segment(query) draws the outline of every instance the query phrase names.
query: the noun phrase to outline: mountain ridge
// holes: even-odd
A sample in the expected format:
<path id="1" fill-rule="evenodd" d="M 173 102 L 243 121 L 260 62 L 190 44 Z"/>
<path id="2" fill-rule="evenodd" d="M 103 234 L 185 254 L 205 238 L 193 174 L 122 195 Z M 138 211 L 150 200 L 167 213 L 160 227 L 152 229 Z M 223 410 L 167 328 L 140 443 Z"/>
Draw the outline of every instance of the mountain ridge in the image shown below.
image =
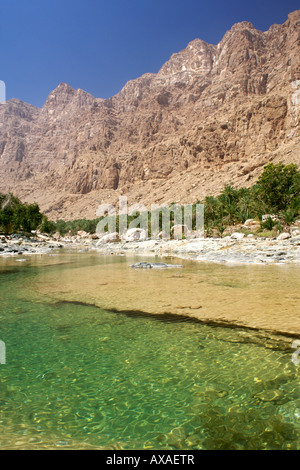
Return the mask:
<path id="1" fill-rule="evenodd" d="M 27 202 L 37 201 L 49 217 L 70 219 L 80 217 L 95 218 L 97 204 L 105 202 L 115 203 L 120 195 L 128 195 L 129 201 L 147 204 L 161 202 L 194 202 L 209 194 L 216 194 L 229 182 L 237 186 L 254 184 L 265 163 L 279 161 L 300 163 L 299 129 L 300 75 L 300 10 L 289 14 L 287 21 L 281 25 L 273 25 L 263 33 L 246 21 L 233 25 L 216 46 L 195 38 L 183 50 L 173 54 L 157 73 L 147 73 L 126 83 L 120 92 L 108 99 L 96 98 L 80 88 L 76 90 L 66 83 L 60 83 L 49 95 L 41 109 L 13 98 L 0 106 L 0 192 L 12 191 Z"/>

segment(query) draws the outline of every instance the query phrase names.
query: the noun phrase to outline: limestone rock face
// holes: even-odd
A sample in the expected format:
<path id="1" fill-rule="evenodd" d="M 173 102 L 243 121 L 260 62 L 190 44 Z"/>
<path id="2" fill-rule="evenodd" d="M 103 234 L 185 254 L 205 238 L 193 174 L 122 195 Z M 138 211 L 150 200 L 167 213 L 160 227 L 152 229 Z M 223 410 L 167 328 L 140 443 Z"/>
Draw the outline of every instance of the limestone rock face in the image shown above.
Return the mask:
<path id="1" fill-rule="evenodd" d="M 0 192 L 12 191 L 27 202 L 37 201 L 50 218 L 95 218 L 97 206 L 105 202 L 115 203 L 120 195 L 127 195 L 130 203 L 144 203 L 148 208 L 151 203 L 196 202 L 206 195 L 219 193 L 225 184 L 252 185 L 268 161 L 300 163 L 299 121 L 300 103 L 300 10 L 291 13 L 283 25 L 274 25 L 266 32 L 258 31 L 251 23 L 243 22 L 234 25 L 217 46 L 198 39 L 191 41 L 184 50 L 172 55 L 156 74 L 146 74 L 127 83 L 118 94 L 107 100 L 96 98 L 84 91 L 62 83 L 51 93 L 41 109 L 15 99 L 0 105 Z"/>

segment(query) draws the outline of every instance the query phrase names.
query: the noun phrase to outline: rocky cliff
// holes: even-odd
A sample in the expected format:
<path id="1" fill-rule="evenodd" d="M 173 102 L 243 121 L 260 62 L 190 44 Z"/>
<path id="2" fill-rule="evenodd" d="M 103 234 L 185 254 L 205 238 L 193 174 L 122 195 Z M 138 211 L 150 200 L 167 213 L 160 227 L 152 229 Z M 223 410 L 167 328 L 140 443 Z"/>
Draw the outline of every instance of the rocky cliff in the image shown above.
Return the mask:
<path id="1" fill-rule="evenodd" d="M 75 90 L 62 82 L 50 95 L 41 109 L 14 99 L 0 105 L 0 192 L 12 191 L 27 202 L 37 201 L 50 218 L 95 218 L 97 205 L 104 202 L 115 202 L 121 194 L 128 196 L 130 203 L 137 202 L 148 204 L 160 202 L 195 202 L 207 194 L 216 194 L 228 183 L 238 186 L 253 184 L 268 161 L 294 162 L 300 165 L 299 115 L 300 102 L 300 10 L 291 13 L 283 25 L 273 25 L 267 32 L 257 31 L 249 21 L 235 24 L 218 45 L 208 44 L 199 39 L 192 40 L 183 51 L 173 54 L 156 74 L 146 74 L 127 83 L 118 94 L 107 100 L 96 98 L 81 89 Z"/>

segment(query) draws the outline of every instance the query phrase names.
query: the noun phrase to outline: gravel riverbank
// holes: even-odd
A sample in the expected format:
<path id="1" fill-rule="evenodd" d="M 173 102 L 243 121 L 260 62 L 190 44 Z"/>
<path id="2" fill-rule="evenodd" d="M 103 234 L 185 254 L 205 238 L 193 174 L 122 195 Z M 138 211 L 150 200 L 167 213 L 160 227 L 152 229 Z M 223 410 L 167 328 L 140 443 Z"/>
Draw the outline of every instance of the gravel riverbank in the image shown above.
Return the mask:
<path id="1" fill-rule="evenodd" d="M 125 255 L 125 254 L 148 255 L 171 256 L 184 259 L 191 259 L 204 262 L 230 263 L 245 264 L 295 264 L 300 265 L 300 235 L 286 240 L 268 239 L 246 239 L 236 240 L 229 238 L 218 239 L 208 238 L 202 239 L 180 240 L 161 241 L 153 240 L 137 242 L 110 243 L 94 248 L 99 252 L 105 254 Z"/>
<path id="2" fill-rule="evenodd" d="M 9 257 L 14 256 L 27 255 L 46 254 L 58 249 L 63 248 L 65 244 L 52 239 L 48 237 L 42 235 L 39 237 L 29 237 L 22 235 L 13 235 L 9 236 L 0 236 L 0 257 Z"/>
<path id="3" fill-rule="evenodd" d="M 240 264 L 287 264 L 300 265 L 300 235 L 287 238 L 264 239 L 260 238 L 246 238 L 236 239 L 231 237 L 217 238 L 199 238 L 183 240 L 160 240 L 126 241 L 102 243 L 100 239 L 89 237 L 62 237 L 58 240 L 42 235 L 31 238 L 19 235 L 15 235 L 8 237 L 0 236 L 0 257 L 25 256 L 39 254 L 48 254 L 61 249 L 74 250 L 81 252 L 94 251 L 106 255 L 117 255 L 122 256 L 126 255 L 157 256 L 161 257 L 170 256 L 185 259 L 190 259 L 201 262 L 233 263 Z"/>

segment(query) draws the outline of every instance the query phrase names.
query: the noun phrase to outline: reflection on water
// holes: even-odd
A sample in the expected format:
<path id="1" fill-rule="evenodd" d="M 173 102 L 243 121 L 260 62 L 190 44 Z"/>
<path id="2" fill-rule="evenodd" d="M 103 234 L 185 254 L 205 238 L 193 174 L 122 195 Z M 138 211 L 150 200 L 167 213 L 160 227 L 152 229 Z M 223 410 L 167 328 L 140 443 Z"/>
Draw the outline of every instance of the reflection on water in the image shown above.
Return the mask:
<path id="1" fill-rule="evenodd" d="M 216 293 L 225 294 L 232 308 L 242 309 L 242 300 L 248 312 L 254 307 L 254 299 L 250 299 L 251 309 L 244 300 L 254 289 L 249 281 L 259 278 L 261 283 L 261 300 L 271 292 L 272 279 L 281 290 L 278 301 L 273 289 L 274 310 L 277 302 L 285 309 L 294 305 L 297 276 L 292 268 L 289 274 L 291 281 L 284 291 L 282 280 L 289 276 L 286 270 L 266 270 L 263 278 L 259 267 L 250 271 L 209 265 L 200 270 L 198 265 L 186 264 L 184 270 L 154 271 L 136 271 L 128 269 L 131 260 L 93 256 L 63 255 L 20 263 L 8 261 L 0 273 L 0 339 L 6 342 L 7 364 L 0 366 L 0 443 L 3 448 L 39 448 L 182 449 L 299 449 L 300 425 L 300 399 L 299 368 L 291 360 L 292 350 L 283 342 L 248 329 L 231 329 L 184 321 L 175 322 L 164 317 L 138 316 L 115 313 L 112 309 L 137 310 L 151 312 L 160 305 L 165 305 L 156 313 L 189 313 L 215 307 L 217 317 L 226 303 Z M 145 297 L 139 300 L 142 286 Z M 196 279 L 199 283 L 197 296 Z"/>

